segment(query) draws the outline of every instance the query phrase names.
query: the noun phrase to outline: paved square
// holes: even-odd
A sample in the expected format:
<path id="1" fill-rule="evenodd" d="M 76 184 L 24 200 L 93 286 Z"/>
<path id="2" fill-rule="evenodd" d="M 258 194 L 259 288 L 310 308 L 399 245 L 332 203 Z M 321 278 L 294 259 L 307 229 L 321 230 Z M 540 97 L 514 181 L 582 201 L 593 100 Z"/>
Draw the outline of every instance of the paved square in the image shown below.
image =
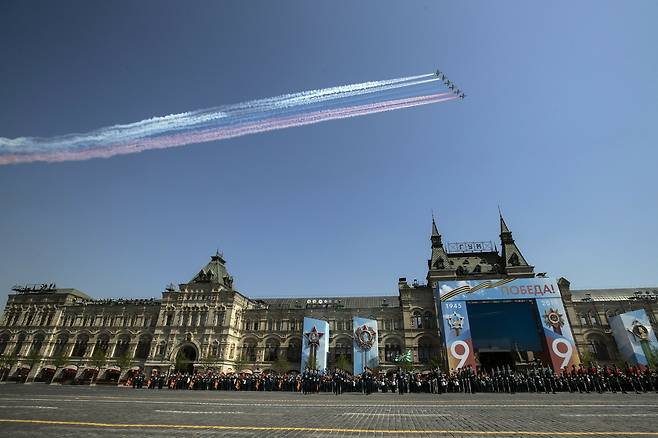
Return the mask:
<path id="1" fill-rule="evenodd" d="M 83 436 L 203 436 L 207 435 L 245 437 L 312 436 L 446 436 L 451 437 L 474 436 L 621 436 L 658 436 L 658 395 L 654 393 L 637 394 L 515 394 L 438 395 L 426 394 L 374 394 L 370 396 L 351 394 L 336 397 L 330 394 L 302 395 L 298 393 L 147 390 L 111 387 L 24 385 L 0 384 L 0 436 L 23 438 L 38 436 L 76 437 Z"/>

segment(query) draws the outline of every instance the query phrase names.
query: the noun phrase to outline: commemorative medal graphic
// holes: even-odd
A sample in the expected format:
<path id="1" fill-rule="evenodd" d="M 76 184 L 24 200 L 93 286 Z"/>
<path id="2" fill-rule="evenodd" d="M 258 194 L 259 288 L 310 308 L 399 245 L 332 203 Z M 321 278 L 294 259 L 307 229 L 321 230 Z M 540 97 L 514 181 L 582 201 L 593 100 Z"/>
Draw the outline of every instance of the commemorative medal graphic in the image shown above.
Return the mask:
<path id="1" fill-rule="evenodd" d="M 353 322 L 354 343 L 353 350 L 353 371 L 355 375 L 363 372 L 365 368 L 375 368 L 379 366 L 378 330 L 377 321 L 373 319 L 354 317 Z"/>

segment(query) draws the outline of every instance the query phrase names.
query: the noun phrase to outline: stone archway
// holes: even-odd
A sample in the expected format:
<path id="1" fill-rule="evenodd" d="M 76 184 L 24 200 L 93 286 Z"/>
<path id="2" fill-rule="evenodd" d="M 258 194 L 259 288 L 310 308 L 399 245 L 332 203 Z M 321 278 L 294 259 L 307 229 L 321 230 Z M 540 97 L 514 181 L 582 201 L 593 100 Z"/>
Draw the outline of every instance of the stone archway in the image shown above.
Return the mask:
<path id="1" fill-rule="evenodd" d="M 180 372 L 186 373 L 190 373 L 190 374 L 194 372 L 194 364 L 198 359 L 198 353 L 197 348 L 192 344 L 188 343 L 184 344 L 178 348 L 175 358 L 175 371 Z"/>

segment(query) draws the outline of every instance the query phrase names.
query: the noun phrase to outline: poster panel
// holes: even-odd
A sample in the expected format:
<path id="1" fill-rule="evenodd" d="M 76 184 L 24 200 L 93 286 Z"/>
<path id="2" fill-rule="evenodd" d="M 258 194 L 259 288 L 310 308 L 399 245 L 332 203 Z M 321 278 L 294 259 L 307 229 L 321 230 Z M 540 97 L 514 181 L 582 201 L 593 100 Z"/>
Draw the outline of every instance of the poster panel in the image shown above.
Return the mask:
<path id="1" fill-rule="evenodd" d="M 536 300 L 536 304 L 541 320 L 543 332 L 553 368 L 556 372 L 568 366 L 570 370 L 572 366 L 580 363 L 579 355 L 575 346 L 575 342 L 569 322 L 566 316 L 566 312 L 561 298 L 541 298 Z"/>
<path id="2" fill-rule="evenodd" d="M 614 316 L 609 319 L 615 341 L 623 359 L 629 363 L 653 366 L 658 366 L 658 343 L 655 332 L 652 327 L 645 309 L 639 309 Z"/>
<path id="3" fill-rule="evenodd" d="M 353 334 L 354 338 L 353 347 L 353 371 L 354 375 L 362 373 L 366 367 L 371 368 L 379 367 L 378 340 L 379 335 L 377 321 L 370 319 L 358 317 L 353 317 Z"/>
<path id="4" fill-rule="evenodd" d="M 327 365 L 328 346 L 329 336 L 329 325 L 327 321 L 304 317 L 302 344 L 301 361 L 301 365 L 300 369 L 303 371 L 307 368 L 320 370 L 324 370 Z"/>
<path id="5" fill-rule="evenodd" d="M 442 326 L 446 345 L 449 371 L 471 366 L 475 371 L 476 364 L 468 317 L 465 301 L 450 301 L 441 303 Z"/>

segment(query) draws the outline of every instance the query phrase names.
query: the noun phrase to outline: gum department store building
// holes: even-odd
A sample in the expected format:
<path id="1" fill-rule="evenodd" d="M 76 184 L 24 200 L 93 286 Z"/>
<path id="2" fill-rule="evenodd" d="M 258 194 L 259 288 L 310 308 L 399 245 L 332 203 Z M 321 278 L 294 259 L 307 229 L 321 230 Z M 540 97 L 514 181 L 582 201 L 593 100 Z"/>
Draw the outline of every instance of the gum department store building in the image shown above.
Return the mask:
<path id="1" fill-rule="evenodd" d="M 433 290 L 439 280 L 458 280 L 535 277 L 534 267 L 526 261 L 502 217 L 500 221 L 500 251 L 491 243 L 444 244 L 434 221 L 431 233 L 431 257 L 428 261 L 427 284 L 409 283 L 402 277 L 398 283 L 399 295 L 373 296 L 252 299 L 235 289 L 223 256 L 217 253 L 189 282 L 165 288 L 161 299 L 95 299 L 75 289 L 61 289 L 51 285 L 15 287 L 9 296 L 0 324 L 0 355 L 6 376 L 39 380 L 84 378 L 85 373 L 95 372 L 94 356 L 102 351 L 105 360 L 98 373 L 99 379 L 117 378 L 129 369 L 154 370 L 195 369 L 233 370 L 237 367 L 268 370 L 280 356 L 288 361 L 291 369 L 299 369 L 304 316 L 327 320 L 330 326 L 329 364 L 333 365 L 342 354 L 351 361 L 353 340 L 351 317 L 359 316 L 378 320 L 379 361 L 384 369 L 395 366 L 393 358 L 408 350 L 412 350 L 414 364 L 419 368 L 436 358 L 443 360 L 445 353 L 438 324 Z M 609 316 L 645 307 L 654 328 L 658 328 L 658 288 L 594 290 L 571 290 L 568 280 L 559 277 L 558 283 L 580 354 L 603 363 L 618 362 L 619 356 L 608 322 Z"/>

